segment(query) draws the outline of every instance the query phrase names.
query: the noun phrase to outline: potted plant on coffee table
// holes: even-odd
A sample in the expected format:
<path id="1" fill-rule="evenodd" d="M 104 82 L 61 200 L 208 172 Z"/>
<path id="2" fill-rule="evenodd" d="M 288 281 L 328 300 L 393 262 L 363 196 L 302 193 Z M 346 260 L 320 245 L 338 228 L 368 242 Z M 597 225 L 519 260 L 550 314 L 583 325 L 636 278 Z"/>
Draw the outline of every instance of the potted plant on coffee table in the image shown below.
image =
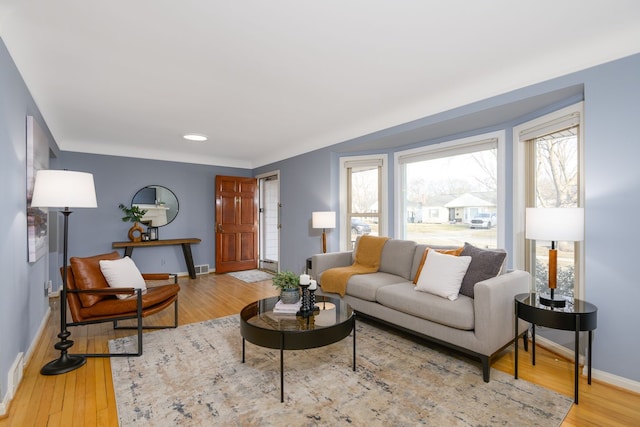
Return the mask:
<path id="1" fill-rule="evenodd" d="M 272 280 L 273 286 L 280 290 L 280 298 L 283 304 L 294 304 L 299 301 L 300 297 L 299 284 L 299 276 L 290 271 L 281 271 L 274 276 Z"/>

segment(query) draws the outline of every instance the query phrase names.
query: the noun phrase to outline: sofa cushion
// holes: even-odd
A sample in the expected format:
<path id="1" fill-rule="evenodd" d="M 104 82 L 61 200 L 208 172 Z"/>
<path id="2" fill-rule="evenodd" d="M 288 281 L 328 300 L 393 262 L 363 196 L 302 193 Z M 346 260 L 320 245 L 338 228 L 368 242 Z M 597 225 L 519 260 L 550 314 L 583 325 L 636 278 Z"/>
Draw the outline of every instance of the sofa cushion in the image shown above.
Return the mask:
<path id="1" fill-rule="evenodd" d="M 417 284 L 429 251 L 430 249 L 443 254 L 451 255 L 455 256 L 459 256 L 463 249 L 463 247 L 458 248 L 454 249 L 436 249 L 428 247 L 424 250 L 422 257 L 418 266 L 418 269 L 414 276 L 413 283 Z"/>
<path id="2" fill-rule="evenodd" d="M 74 276 L 76 288 L 82 290 L 88 290 L 110 288 L 100 269 L 99 260 L 110 260 L 119 259 L 120 255 L 116 250 L 111 253 L 82 258 L 78 257 L 70 257 L 70 264 Z M 82 303 L 83 307 L 89 307 L 102 300 L 105 296 L 93 294 L 86 294 L 80 293 L 79 296 Z"/>
<path id="3" fill-rule="evenodd" d="M 404 240 L 389 239 L 384 246 L 381 257 L 379 271 L 396 275 L 408 280 L 411 276 L 411 271 L 413 260 L 415 253 L 416 243 L 412 241 Z"/>
<path id="4" fill-rule="evenodd" d="M 346 294 L 351 296 L 370 301 L 376 301 L 376 295 L 379 288 L 392 284 L 396 284 L 400 282 L 404 282 L 404 280 L 396 275 L 380 272 L 375 272 L 377 273 L 352 275 L 347 284 Z"/>
<path id="5" fill-rule="evenodd" d="M 137 295 L 132 295 L 125 299 L 121 300 L 111 297 L 106 298 L 91 306 L 80 310 L 81 315 L 85 319 L 93 317 L 110 317 L 118 314 L 127 315 L 135 315 L 137 310 Z M 175 300 L 180 289 L 179 284 L 169 284 L 147 288 L 149 289 L 142 295 L 142 307 L 144 311 L 152 308 L 156 305 L 166 305 L 167 302 Z"/>
<path id="6" fill-rule="evenodd" d="M 470 244 L 465 242 L 464 249 L 459 256 L 471 256 L 472 259 L 461 285 L 460 294 L 473 298 L 474 296 L 474 288 L 475 284 L 481 281 L 497 276 L 501 270 L 506 258 L 506 251 L 499 249 L 495 249 L 491 250 L 478 248 Z"/>
<path id="7" fill-rule="evenodd" d="M 436 250 L 429 250 L 422 268 L 419 275 L 415 290 L 434 294 L 452 301 L 458 298 L 460 287 L 471 260 L 471 256 L 457 256 L 450 254 L 445 254 L 441 253 Z"/>
<path id="8" fill-rule="evenodd" d="M 422 266 L 422 261 L 425 253 L 427 249 L 446 250 L 453 250 L 458 248 L 457 246 L 447 245 L 439 245 L 421 244 L 417 244 L 415 250 L 413 258 L 411 271 L 410 280 L 414 280 L 414 283 L 419 270 Z"/>
<path id="9" fill-rule="evenodd" d="M 473 330 L 475 326 L 474 305 L 474 299 L 461 295 L 454 302 L 426 292 L 416 292 L 412 282 L 407 282 L 380 287 L 377 291 L 377 302 L 389 308 L 447 326 L 463 330 Z"/>

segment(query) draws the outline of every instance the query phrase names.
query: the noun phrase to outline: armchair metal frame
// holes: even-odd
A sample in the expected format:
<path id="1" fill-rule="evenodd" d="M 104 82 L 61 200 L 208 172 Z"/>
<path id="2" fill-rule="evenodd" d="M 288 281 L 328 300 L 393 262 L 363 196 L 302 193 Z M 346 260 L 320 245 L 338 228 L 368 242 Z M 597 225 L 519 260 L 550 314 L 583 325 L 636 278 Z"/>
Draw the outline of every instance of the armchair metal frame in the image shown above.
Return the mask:
<path id="1" fill-rule="evenodd" d="M 143 308 L 143 290 L 134 288 L 83 289 L 76 289 L 73 283 L 71 289 L 67 289 L 67 299 L 74 321 L 66 321 L 67 327 L 80 326 L 108 322 L 112 322 L 115 330 L 137 330 L 137 352 L 107 353 L 74 353 L 72 354 L 87 357 L 120 357 L 141 356 L 143 352 L 143 329 L 169 329 L 178 327 L 178 293 L 147 308 Z M 100 316 L 79 320 L 75 319 L 74 306 L 80 305 L 79 294 L 90 294 L 108 296 L 113 296 L 125 294 L 136 296 L 136 311 L 110 316 Z M 172 304 L 174 305 L 174 323 L 169 325 L 143 325 L 143 318 L 161 311 Z M 177 274 L 143 274 L 144 280 L 155 280 L 168 278 L 173 276 L 173 283 L 177 285 Z M 136 319 L 136 326 L 120 326 L 118 321 Z M 72 268 L 68 266 L 68 277 L 70 284 L 74 281 Z M 174 285 L 160 285 L 159 287 Z"/>

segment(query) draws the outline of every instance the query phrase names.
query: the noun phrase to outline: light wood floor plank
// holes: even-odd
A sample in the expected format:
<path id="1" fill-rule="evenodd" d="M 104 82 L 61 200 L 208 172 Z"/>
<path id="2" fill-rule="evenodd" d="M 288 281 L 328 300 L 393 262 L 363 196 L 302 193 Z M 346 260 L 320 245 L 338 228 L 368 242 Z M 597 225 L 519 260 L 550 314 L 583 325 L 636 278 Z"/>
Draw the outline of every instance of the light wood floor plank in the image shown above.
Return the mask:
<path id="1" fill-rule="evenodd" d="M 64 426 L 118 426 L 117 413 L 111 373 L 111 364 L 109 358 L 88 358 L 86 366 L 67 374 L 55 376 L 43 376 L 39 374 L 40 367 L 59 355 L 53 347 L 58 338 L 59 319 L 58 315 L 59 301 L 51 300 L 52 314 L 49 323 L 26 368 L 24 378 L 10 407 L 7 417 L 0 419 L 0 427 L 13 426 L 19 427 Z M 183 325 L 238 313 L 247 304 L 258 299 L 278 294 L 269 281 L 249 284 L 225 275 L 211 274 L 194 279 L 180 278 L 179 324 Z M 590 386 L 581 377 L 580 390 L 580 405 L 573 405 L 563 424 L 564 427 L 581 426 L 640 426 L 640 394 L 632 393 L 594 380 Z M 519 377 L 572 397 L 573 393 L 573 363 L 546 350 L 538 345 L 536 355 L 536 366 L 531 366 L 529 354 L 525 353 L 520 342 L 522 356 L 519 360 Z M 134 334 L 133 330 L 115 331 L 109 322 L 85 327 L 70 328 L 75 345 L 70 353 L 93 347 L 99 351 L 108 351 L 108 340 Z M 513 350 L 511 346 L 495 359 L 493 367 L 513 375 Z M 144 320 L 156 324 L 170 324 L 173 320 L 173 310 L 169 309 Z"/>

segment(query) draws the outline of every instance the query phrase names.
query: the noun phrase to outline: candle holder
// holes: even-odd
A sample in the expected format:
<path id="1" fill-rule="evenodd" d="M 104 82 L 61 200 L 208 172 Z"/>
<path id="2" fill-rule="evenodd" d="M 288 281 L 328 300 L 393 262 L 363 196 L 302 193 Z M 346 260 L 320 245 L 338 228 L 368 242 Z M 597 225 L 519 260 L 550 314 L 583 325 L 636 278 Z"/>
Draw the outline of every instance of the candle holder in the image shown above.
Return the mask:
<path id="1" fill-rule="evenodd" d="M 301 296 L 302 301 L 300 309 L 296 314 L 297 316 L 308 317 L 313 314 L 313 310 L 310 304 L 310 297 L 309 284 L 300 284 L 301 291 L 302 297 Z"/>
<path id="2" fill-rule="evenodd" d="M 313 312 L 319 311 L 320 309 L 316 304 L 315 289 L 309 289 L 310 297 L 310 311 Z"/>

